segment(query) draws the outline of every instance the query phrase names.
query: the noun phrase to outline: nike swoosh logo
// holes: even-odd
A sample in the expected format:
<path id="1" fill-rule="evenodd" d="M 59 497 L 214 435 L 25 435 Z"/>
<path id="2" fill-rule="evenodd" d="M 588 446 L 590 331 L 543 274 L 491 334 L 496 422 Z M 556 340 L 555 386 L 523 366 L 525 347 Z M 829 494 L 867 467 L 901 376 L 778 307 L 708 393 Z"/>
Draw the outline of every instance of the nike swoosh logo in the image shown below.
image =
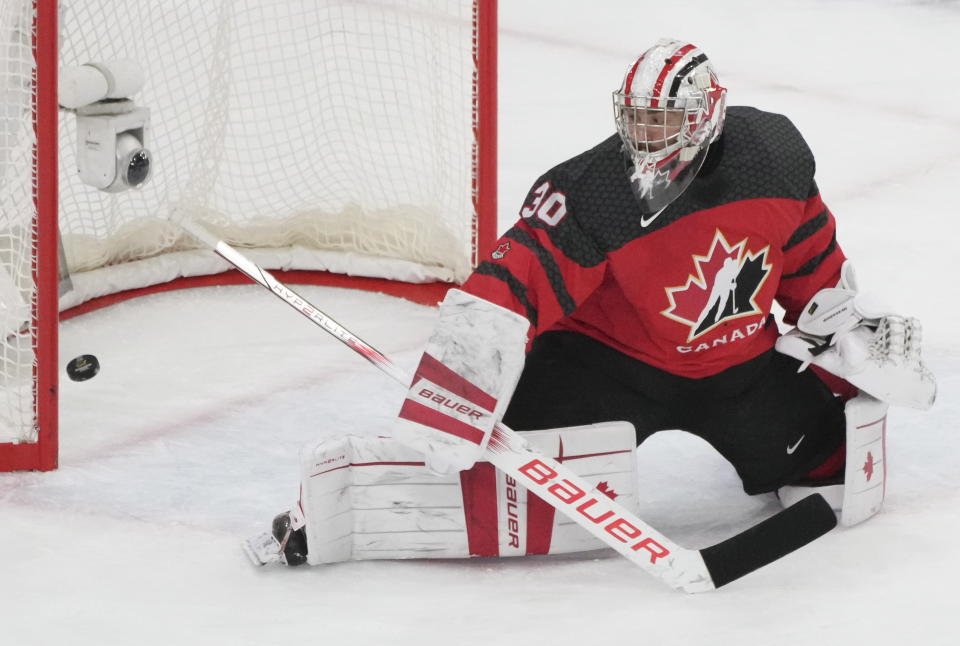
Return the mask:
<path id="1" fill-rule="evenodd" d="M 798 439 L 796 443 L 791 446 L 789 444 L 786 450 L 788 455 L 792 455 L 803 441 L 805 438 L 805 434 Z"/>
<path id="2" fill-rule="evenodd" d="M 664 207 L 658 211 L 654 214 L 648 218 L 641 216 L 641 226 L 645 228 L 652 224 L 655 219 L 664 211 L 666 207 Z"/>

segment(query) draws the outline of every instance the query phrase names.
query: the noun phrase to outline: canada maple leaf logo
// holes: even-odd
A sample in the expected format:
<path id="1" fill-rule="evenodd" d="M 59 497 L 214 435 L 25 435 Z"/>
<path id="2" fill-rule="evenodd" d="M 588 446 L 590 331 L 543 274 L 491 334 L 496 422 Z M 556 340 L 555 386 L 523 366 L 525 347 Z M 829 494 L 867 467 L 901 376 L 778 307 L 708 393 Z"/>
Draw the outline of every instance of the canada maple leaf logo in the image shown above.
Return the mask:
<path id="1" fill-rule="evenodd" d="M 609 486 L 608 482 L 604 481 L 598 484 L 596 488 L 600 492 L 608 496 L 611 500 L 615 500 L 619 495 Z"/>
<path id="2" fill-rule="evenodd" d="M 875 463 L 874 458 L 872 452 L 868 451 L 867 455 L 866 460 L 861 470 L 865 473 L 867 482 L 871 480 L 874 473 L 874 469 Z"/>
<path id="3" fill-rule="evenodd" d="M 763 314 L 755 300 L 772 268 L 766 261 L 769 250 L 769 245 L 755 252 L 747 249 L 747 237 L 735 244 L 729 243 L 721 231 L 716 230 L 708 252 L 704 255 L 692 255 L 695 274 L 689 274 L 683 284 L 665 289 L 669 305 L 661 314 L 666 317 L 689 327 L 688 342 L 706 334 L 725 322 L 734 319 Z"/>
<path id="4" fill-rule="evenodd" d="M 509 240 L 499 244 L 497 248 L 491 253 L 491 257 L 498 260 L 504 258 L 506 254 L 510 251 L 511 247 Z"/>

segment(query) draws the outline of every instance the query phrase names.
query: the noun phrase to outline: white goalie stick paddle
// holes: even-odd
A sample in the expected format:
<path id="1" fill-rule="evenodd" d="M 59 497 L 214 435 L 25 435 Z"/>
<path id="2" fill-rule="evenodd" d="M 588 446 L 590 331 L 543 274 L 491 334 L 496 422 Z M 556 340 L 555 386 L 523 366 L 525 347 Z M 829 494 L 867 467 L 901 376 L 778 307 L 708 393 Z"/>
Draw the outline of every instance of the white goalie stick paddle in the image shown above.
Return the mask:
<path id="1" fill-rule="evenodd" d="M 664 583 L 687 592 L 700 592 L 718 588 L 784 556 L 830 531 L 837 523 L 836 516 L 822 496 L 815 494 L 729 539 L 700 550 L 684 548 L 663 535 L 552 458 L 533 452 L 520 435 L 502 424 L 497 424 L 483 457 L 616 551 Z M 407 388 L 411 378 L 387 357 L 349 331 L 235 249 L 194 222 L 180 222 L 181 226 L 231 264 Z"/>

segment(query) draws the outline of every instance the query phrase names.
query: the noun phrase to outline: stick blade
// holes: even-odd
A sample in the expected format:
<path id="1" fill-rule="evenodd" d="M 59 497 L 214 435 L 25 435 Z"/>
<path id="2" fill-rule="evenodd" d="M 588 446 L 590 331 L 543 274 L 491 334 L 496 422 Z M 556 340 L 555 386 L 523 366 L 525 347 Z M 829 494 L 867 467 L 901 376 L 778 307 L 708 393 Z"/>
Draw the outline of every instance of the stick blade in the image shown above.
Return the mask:
<path id="1" fill-rule="evenodd" d="M 723 586 L 804 546 L 833 529 L 837 524 L 837 516 L 821 494 L 814 494 L 739 534 L 717 544 L 700 550 L 702 556 L 716 588 Z"/>

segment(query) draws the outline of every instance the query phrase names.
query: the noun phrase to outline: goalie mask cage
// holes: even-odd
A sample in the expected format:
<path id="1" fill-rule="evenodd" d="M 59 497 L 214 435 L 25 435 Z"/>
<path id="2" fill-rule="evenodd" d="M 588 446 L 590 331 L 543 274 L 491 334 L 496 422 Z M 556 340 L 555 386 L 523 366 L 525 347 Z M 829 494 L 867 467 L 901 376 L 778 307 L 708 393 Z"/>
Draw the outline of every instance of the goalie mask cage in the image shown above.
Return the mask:
<path id="1" fill-rule="evenodd" d="M 197 220 L 287 282 L 355 286 L 435 303 L 449 286 L 463 281 L 496 235 L 496 0 L 210 0 L 145 0 L 4 0 L 0 6 L 0 377 L 0 471 L 57 468 L 58 321 L 135 295 L 189 286 L 248 282 L 174 224 L 180 218 Z M 146 147 L 152 155 L 152 176 L 141 189 L 109 194 L 83 184 L 77 174 L 78 137 L 75 114 L 57 107 L 58 68 L 115 59 L 134 60 L 144 71 L 145 86 L 131 99 L 151 112 Z"/>

